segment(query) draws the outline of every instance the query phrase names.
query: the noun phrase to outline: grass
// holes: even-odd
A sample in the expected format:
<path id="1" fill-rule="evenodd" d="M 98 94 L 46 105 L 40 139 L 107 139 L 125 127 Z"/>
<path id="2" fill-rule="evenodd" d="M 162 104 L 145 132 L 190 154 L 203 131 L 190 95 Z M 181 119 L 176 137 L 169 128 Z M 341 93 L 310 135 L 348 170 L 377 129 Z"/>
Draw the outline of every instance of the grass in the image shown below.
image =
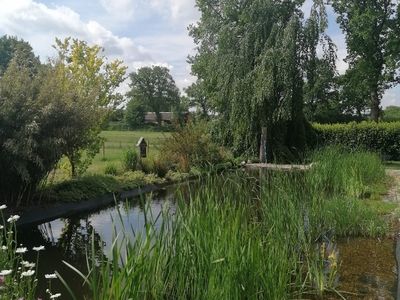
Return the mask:
<path id="1" fill-rule="evenodd" d="M 148 157 L 155 157 L 159 152 L 162 141 L 168 137 L 171 133 L 159 131 L 150 131 L 142 130 L 140 131 L 103 131 L 100 136 L 105 139 L 104 148 L 102 146 L 99 153 L 94 158 L 85 175 L 97 175 L 104 174 L 107 169 L 111 166 L 116 169 L 116 173 L 123 173 L 123 161 L 124 153 L 129 149 L 137 150 L 136 144 L 140 137 L 144 137 L 149 145 Z M 58 183 L 70 179 L 70 167 L 68 162 L 64 157 L 60 163 L 60 167 L 54 173 L 50 174 L 48 182 L 51 183 Z"/>
<path id="2" fill-rule="evenodd" d="M 175 212 L 164 211 L 161 216 L 152 216 L 149 202 L 146 217 L 145 234 L 137 234 L 135 240 L 116 240 L 113 244 L 111 258 L 100 260 L 95 256 L 88 256 L 88 270 L 84 274 L 77 270 L 89 287 L 91 299 L 278 299 L 302 298 L 305 293 L 321 296 L 327 291 L 336 292 L 337 254 L 330 242 L 337 236 L 379 236 L 385 234 L 389 226 L 379 214 L 365 202 L 365 191 L 371 189 L 371 184 L 385 181 L 382 165 L 374 154 L 363 152 L 349 154 L 339 149 L 328 149 L 314 155 L 316 162 L 315 169 L 308 173 L 269 173 L 263 177 L 250 177 L 244 173 L 228 174 L 224 176 L 210 176 L 205 179 L 200 189 L 191 192 L 189 198 L 183 194 L 178 197 L 178 207 Z M 118 232 L 120 238 L 124 233 Z"/>
<path id="3" fill-rule="evenodd" d="M 144 137 L 148 143 L 149 147 L 149 156 L 154 156 L 159 153 L 160 145 L 165 138 L 169 136 L 169 133 L 164 132 L 142 131 L 104 131 L 100 134 L 105 140 L 105 152 L 102 148 L 99 154 L 94 158 L 93 162 L 87 171 L 88 173 L 99 174 L 103 174 L 108 162 L 109 163 L 114 163 L 117 168 L 122 168 L 122 160 L 124 152 L 130 149 L 137 149 L 136 144 L 140 137 Z"/>

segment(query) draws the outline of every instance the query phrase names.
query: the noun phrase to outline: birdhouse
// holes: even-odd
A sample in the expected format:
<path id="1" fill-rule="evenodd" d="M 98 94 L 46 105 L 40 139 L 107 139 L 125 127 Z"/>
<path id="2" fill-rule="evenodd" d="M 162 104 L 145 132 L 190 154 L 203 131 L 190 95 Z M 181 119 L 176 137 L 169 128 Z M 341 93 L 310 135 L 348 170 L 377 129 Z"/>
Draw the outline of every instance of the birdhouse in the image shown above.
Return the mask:
<path id="1" fill-rule="evenodd" d="M 147 149 L 148 145 L 145 139 L 143 138 L 145 137 L 141 137 L 138 142 L 136 146 L 139 147 L 139 151 L 141 159 L 142 158 L 146 158 L 147 156 Z"/>

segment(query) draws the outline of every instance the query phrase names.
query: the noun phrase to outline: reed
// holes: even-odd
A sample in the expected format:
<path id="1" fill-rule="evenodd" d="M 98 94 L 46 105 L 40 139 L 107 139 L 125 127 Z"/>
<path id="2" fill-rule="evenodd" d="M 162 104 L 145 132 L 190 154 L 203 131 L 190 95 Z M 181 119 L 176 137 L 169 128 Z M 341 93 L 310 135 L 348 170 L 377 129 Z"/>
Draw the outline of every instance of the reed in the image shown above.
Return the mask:
<path id="1" fill-rule="evenodd" d="M 136 233 L 136 240 L 127 240 L 123 232 L 116 236 L 109 259 L 94 255 L 88 257 L 88 269 L 83 272 L 76 270 L 87 284 L 90 292 L 89 299 L 279 299 L 299 298 L 304 292 L 320 295 L 327 291 L 336 291 L 337 255 L 333 240 L 336 235 L 358 235 L 375 236 L 384 233 L 387 228 L 377 213 L 363 203 L 358 197 L 364 193 L 370 183 L 383 179 L 382 168 L 375 155 L 362 152 L 349 154 L 342 151 L 327 149 L 326 155 L 318 154 L 314 156 L 317 161 L 316 168 L 308 173 L 269 173 L 258 176 L 250 176 L 243 172 L 205 178 L 201 188 L 186 194 L 177 195 L 178 207 L 173 211 L 166 210 L 154 217 L 148 208 L 145 213 L 147 220 L 144 233 Z"/>

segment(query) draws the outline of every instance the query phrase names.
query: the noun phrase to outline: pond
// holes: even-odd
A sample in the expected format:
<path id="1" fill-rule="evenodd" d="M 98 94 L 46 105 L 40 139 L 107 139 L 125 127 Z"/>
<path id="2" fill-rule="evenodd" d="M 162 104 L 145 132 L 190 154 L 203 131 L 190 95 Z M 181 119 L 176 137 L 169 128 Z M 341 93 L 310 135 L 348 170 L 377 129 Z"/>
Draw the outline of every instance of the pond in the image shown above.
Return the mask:
<path id="1" fill-rule="evenodd" d="M 136 234 L 144 233 L 146 220 L 146 212 L 158 217 L 164 209 L 174 214 L 177 204 L 177 194 L 184 195 L 187 199 L 190 193 L 197 189 L 201 188 L 201 184 L 192 182 L 168 187 L 140 198 L 136 198 L 124 201 L 99 211 L 63 219 L 58 219 L 51 222 L 19 229 L 19 242 L 28 247 L 44 245 L 45 249 L 40 255 L 40 261 L 38 273 L 39 282 L 38 287 L 38 296 L 44 296 L 48 284 L 43 275 L 52 273 L 56 270 L 66 279 L 73 290 L 84 299 L 85 290 L 82 286 L 82 279 L 73 271 L 62 262 L 65 261 L 81 270 L 86 271 L 86 252 L 94 240 L 95 249 L 104 249 L 104 254 L 109 255 L 111 245 L 116 235 L 125 228 L 129 238 L 134 239 Z M 397 284 L 395 252 L 395 242 L 390 239 L 381 240 L 358 238 L 356 239 L 342 239 L 337 242 L 339 260 L 338 281 L 338 289 L 348 299 L 395 299 Z M 64 295 L 69 294 L 59 280 L 52 280 L 52 291 L 60 292 Z M 26 259 L 34 261 L 37 257 L 27 255 Z M 341 299 L 332 294 L 331 299 Z M 161 222 L 161 218 L 157 218 L 156 225 Z M 69 299 L 68 296 L 61 299 Z"/>

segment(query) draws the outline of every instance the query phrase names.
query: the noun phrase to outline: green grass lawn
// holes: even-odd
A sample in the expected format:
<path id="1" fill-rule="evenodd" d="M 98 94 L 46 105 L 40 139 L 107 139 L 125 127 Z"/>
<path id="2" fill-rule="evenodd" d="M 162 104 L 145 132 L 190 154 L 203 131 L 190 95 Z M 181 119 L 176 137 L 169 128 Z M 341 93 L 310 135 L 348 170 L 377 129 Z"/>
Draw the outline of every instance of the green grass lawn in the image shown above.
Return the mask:
<path id="1" fill-rule="evenodd" d="M 165 138 L 169 136 L 169 133 L 164 132 L 144 131 L 103 131 L 101 135 L 105 140 L 104 154 L 102 147 L 99 154 L 97 154 L 87 172 L 90 173 L 103 174 L 106 165 L 111 163 L 116 165 L 118 168 L 122 168 L 122 160 L 124 152 L 130 148 L 137 150 L 136 144 L 141 137 L 144 137 L 148 143 L 149 147 L 149 151 L 148 155 L 151 156 L 158 154 L 161 143 Z"/>
<path id="2" fill-rule="evenodd" d="M 122 171 L 122 161 L 124 152 L 130 148 L 136 149 L 138 152 L 136 145 L 140 137 L 144 137 L 149 145 L 149 149 L 148 156 L 153 156 L 159 153 L 161 144 L 162 141 L 171 134 L 167 132 L 147 131 L 141 130 L 143 131 L 103 131 L 100 135 L 105 139 L 104 152 L 102 147 L 99 152 L 95 157 L 92 162 L 87 171 L 88 174 L 104 174 L 105 167 L 109 164 L 114 164 L 118 169 Z M 52 173 L 49 178 L 49 182 L 59 182 L 69 178 L 68 172 L 61 168 Z M 66 159 L 62 159 L 61 164 L 69 165 L 67 164 Z"/>

